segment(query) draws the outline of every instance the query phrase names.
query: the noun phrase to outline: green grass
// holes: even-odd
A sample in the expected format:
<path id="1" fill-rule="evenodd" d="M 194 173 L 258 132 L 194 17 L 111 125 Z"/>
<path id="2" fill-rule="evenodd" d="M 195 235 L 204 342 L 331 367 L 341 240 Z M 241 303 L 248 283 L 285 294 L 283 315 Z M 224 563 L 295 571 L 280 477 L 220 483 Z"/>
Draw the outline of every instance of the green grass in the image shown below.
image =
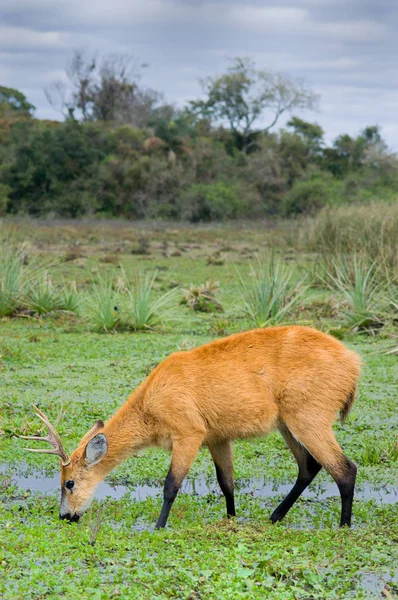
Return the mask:
<path id="1" fill-rule="evenodd" d="M 121 294 L 119 289 L 114 287 L 111 280 L 100 280 L 98 283 L 94 284 L 86 298 L 86 309 L 87 321 L 96 331 L 110 332 L 114 331 L 121 325 Z"/>
<path id="2" fill-rule="evenodd" d="M 272 255 L 267 262 L 258 261 L 256 266 L 250 265 L 250 282 L 246 284 L 246 279 L 238 273 L 242 297 L 246 313 L 252 322 L 254 327 L 264 327 L 278 324 L 284 321 L 292 310 L 304 297 L 307 290 L 302 281 L 296 281 L 294 270 Z"/>
<path id="3" fill-rule="evenodd" d="M 154 286 L 157 275 L 157 272 L 143 274 L 138 270 L 132 283 L 126 280 L 126 287 L 128 296 L 127 309 L 131 326 L 135 331 L 141 331 L 152 330 L 166 323 L 167 319 L 175 317 L 176 308 L 181 297 L 180 290 L 176 287 L 164 292 L 155 299 L 154 296 Z"/>
<path id="4" fill-rule="evenodd" d="M 95 330 L 108 333 L 119 330 L 150 331 L 165 325 L 169 321 L 175 319 L 178 303 L 181 297 L 181 291 L 176 287 L 155 296 L 155 281 L 157 277 L 157 272 L 149 273 L 136 272 L 132 280 L 128 279 L 126 274 L 123 270 L 120 276 L 101 279 L 91 287 L 86 296 L 84 315 L 88 324 L 92 325 Z"/>
<path id="5" fill-rule="evenodd" d="M 301 228 L 301 235 L 302 247 L 315 250 L 325 255 L 331 255 L 338 256 L 342 254 L 353 253 L 363 256 L 368 264 L 375 262 L 380 266 L 379 276 L 385 272 L 388 280 L 393 273 L 396 278 L 398 274 L 398 254 L 397 250 L 398 228 L 398 201 L 391 203 L 376 203 L 368 205 L 361 205 L 343 206 L 335 208 L 325 208 L 313 219 L 307 222 L 307 226 Z"/>
<path id="6" fill-rule="evenodd" d="M 226 228 L 197 230 L 157 231 L 149 255 L 131 255 L 128 232 L 97 235 L 96 230 L 65 229 L 57 235 L 51 230 L 38 241 L 37 254 L 51 246 L 60 257 L 78 235 L 82 257 L 54 266 L 50 274 L 53 282 L 74 282 L 81 293 L 114 273 L 115 265 L 100 262 L 104 252 L 114 252 L 126 239 L 126 251 L 120 252 L 120 262 L 130 279 L 139 268 L 144 274 L 159 269 L 153 291 L 155 299 L 177 284 L 184 288 L 211 280 L 220 282 L 219 299 L 225 311 L 222 315 L 196 312 L 181 305 L 181 318 L 167 330 L 144 332 L 95 333 L 84 320 L 67 313 L 36 318 L 3 319 L 0 323 L 0 599 L 173 598 L 192 599 L 269 598 L 277 599 L 380 598 L 384 583 L 390 581 L 391 595 L 397 594 L 398 534 L 398 505 L 359 500 L 354 503 L 353 530 L 337 530 L 340 504 L 337 496 L 324 501 L 303 497 L 280 524 L 272 526 L 267 519 L 281 498 L 252 496 L 239 490 L 239 483 L 257 477 L 271 483 L 294 483 L 297 465 L 277 433 L 265 439 L 235 443 L 235 466 L 238 518 L 232 522 L 224 520 L 224 500 L 217 494 L 180 494 L 173 507 L 166 531 L 152 531 L 161 506 L 161 496 L 140 501 L 127 496 L 120 500 L 102 500 L 99 520 L 97 502 L 76 526 L 58 521 L 58 494 L 46 496 L 18 491 L 12 481 L 18 472 L 38 471 L 43 475 L 57 473 L 58 459 L 23 452 L 25 442 L 14 436 L 37 433 L 38 424 L 30 405 L 37 404 L 55 421 L 62 406 L 65 413 L 58 427 L 66 450 L 71 451 L 85 432 L 99 418 L 108 419 L 157 363 L 174 351 L 197 346 L 223 334 L 251 328 L 239 291 L 235 265 L 247 279 L 255 252 L 263 253 L 268 240 L 261 231 L 234 232 Z M 391 339 L 381 332 L 376 336 L 345 334 L 345 342 L 363 356 L 364 365 L 359 397 L 344 427 L 336 424 L 336 433 L 347 455 L 358 464 L 358 486 L 365 484 L 398 486 L 398 463 L 395 444 L 398 425 L 397 394 L 397 355 L 384 353 L 392 347 Z M 146 483 L 159 487 L 168 470 L 170 455 L 153 449 L 127 461 L 111 475 L 107 481 L 135 486 Z M 338 331 L 339 318 L 330 313 L 328 291 L 317 297 L 309 290 L 305 307 L 296 307 L 286 318 Z M 202 449 L 188 477 L 205 478 L 218 490 L 209 453 Z M 208 255 L 218 249 L 231 248 L 223 251 L 226 258 L 223 265 L 207 265 Z M 163 237 L 169 238 L 169 246 L 187 249 L 178 256 L 163 256 Z M 322 472 L 313 485 L 331 481 Z M 363 587 L 369 577 L 377 583 L 371 590 Z M 311 262 L 311 256 L 301 255 L 300 262 Z M 290 257 L 286 247 L 281 256 Z"/>
<path id="7" fill-rule="evenodd" d="M 350 329 L 363 330 L 370 330 L 382 326 L 382 315 L 385 302 L 382 296 L 385 292 L 378 281 L 376 264 L 366 265 L 355 253 L 352 258 L 343 257 L 330 259 L 332 263 L 323 265 L 323 277 L 326 284 L 331 290 L 339 292 L 343 297 L 347 306 L 343 311 L 343 324 Z"/>
<path id="8" fill-rule="evenodd" d="M 63 299 L 60 291 L 57 286 L 54 285 L 46 272 L 44 275 L 30 285 L 24 305 L 30 310 L 39 315 L 44 315 L 48 313 L 63 309 Z"/>

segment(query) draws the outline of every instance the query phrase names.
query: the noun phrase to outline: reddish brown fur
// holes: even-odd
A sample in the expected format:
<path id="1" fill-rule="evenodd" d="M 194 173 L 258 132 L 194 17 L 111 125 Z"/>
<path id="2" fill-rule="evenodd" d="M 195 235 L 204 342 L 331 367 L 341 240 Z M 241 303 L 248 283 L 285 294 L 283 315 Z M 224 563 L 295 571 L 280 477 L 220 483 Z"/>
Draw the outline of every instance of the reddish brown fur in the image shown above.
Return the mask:
<path id="1" fill-rule="evenodd" d="M 356 392 L 360 368 L 359 357 L 331 336 L 306 327 L 289 326 L 253 330 L 209 343 L 193 350 L 172 354 L 155 369 L 105 425 L 100 422 L 86 435 L 71 456 L 71 464 L 61 469 L 61 482 L 72 478 L 76 484 L 74 493 L 67 496 L 70 513 L 80 513 L 98 483 L 113 469 L 129 456 L 142 448 L 156 446 L 172 449 L 171 469 L 178 488 L 187 473 L 200 447 L 206 444 L 219 465 L 232 477 L 232 457 L 229 444 L 232 440 L 265 435 L 278 427 L 297 458 L 302 446 L 336 478 L 344 475 L 346 460 L 330 428 L 339 413 L 346 416 Z M 89 469 L 85 466 L 85 448 L 88 441 L 99 432 L 105 433 L 108 443 L 108 453 L 99 463 Z"/>

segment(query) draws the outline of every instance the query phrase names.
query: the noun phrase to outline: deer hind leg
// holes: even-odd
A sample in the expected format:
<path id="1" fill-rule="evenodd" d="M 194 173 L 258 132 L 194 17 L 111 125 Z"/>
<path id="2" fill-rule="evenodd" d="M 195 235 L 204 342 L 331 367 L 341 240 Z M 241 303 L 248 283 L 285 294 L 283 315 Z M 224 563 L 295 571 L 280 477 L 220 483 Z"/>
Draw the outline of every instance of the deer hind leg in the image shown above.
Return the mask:
<path id="1" fill-rule="evenodd" d="M 322 467 L 313 457 L 292 435 L 285 425 L 281 425 L 279 429 L 287 444 L 296 459 L 299 469 L 298 477 L 294 486 L 289 493 L 273 512 L 270 518 L 273 523 L 281 520 L 285 516 L 292 506 L 312 481 Z"/>
<path id="2" fill-rule="evenodd" d="M 203 441 L 203 435 L 179 439 L 173 442 L 172 453 L 172 458 L 170 467 L 164 483 L 164 496 L 163 503 L 160 515 L 156 525 L 157 529 L 165 527 L 172 505 L 183 482 L 196 456 Z"/>
<path id="3" fill-rule="evenodd" d="M 316 421 L 312 416 L 312 422 L 299 420 L 297 416 L 294 420 L 285 420 L 286 425 L 291 433 L 306 449 L 318 463 L 328 471 L 335 481 L 339 489 L 341 500 L 341 511 L 340 526 L 351 526 L 352 508 L 357 468 L 355 464 L 348 459 L 337 442 L 329 423 Z"/>
<path id="4" fill-rule="evenodd" d="M 235 516 L 234 489 L 233 463 L 232 456 L 232 444 L 228 441 L 213 444 L 209 444 L 208 447 L 214 462 L 216 471 L 217 479 L 226 501 L 227 517 Z"/>

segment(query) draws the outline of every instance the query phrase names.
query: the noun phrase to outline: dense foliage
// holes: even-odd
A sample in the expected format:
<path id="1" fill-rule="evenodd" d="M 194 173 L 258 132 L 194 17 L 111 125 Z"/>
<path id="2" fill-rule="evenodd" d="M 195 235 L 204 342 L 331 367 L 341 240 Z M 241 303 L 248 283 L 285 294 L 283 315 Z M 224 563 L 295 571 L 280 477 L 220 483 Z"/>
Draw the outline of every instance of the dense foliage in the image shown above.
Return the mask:
<path id="1" fill-rule="evenodd" d="M 316 96 L 293 80 L 254 69 L 253 65 L 240 59 L 221 77 L 208 78 L 205 82 L 207 100 L 192 102 L 183 110 L 177 110 L 163 102 L 161 95 L 141 87 L 137 77 L 129 75 L 126 61 L 113 57 L 99 63 L 88 61 L 81 55 L 75 53 L 71 78 L 75 90 L 62 107 L 64 122 L 36 120 L 31 116 L 34 109 L 20 91 L 0 87 L 0 214 L 55 215 L 74 218 L 89 214 L 108 217 L 184 219 L 194 222 L 228 219 L 240 217 L 255 218 L 271 215 L 313 214 L 324 206 L 379 199 L 395 199 L 398 191 L 398 160 L 388 151 L 377 126 L 367 127 L 356 137 L 342 134 L 330 145 L 326 144 L 322 127 L 293 116 L 284 129 L 269 131 L 282 113 L 314 107 Z M 271 111 L 271 124 L 264 129 L 254 129 L 254 123 L 264 112 Z M 54 103 L 55 88 L 48 92 L 49 99 Z"/>

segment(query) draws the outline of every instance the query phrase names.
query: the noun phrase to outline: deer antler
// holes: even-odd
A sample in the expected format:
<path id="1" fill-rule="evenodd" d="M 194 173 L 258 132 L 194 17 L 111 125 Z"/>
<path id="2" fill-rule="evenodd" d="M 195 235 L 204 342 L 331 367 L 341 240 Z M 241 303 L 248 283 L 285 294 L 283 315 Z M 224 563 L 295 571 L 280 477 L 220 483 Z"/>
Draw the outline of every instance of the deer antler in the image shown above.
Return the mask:
<path id="1" fill-rule="evenodd" d="M 25 450 L 38 453 L 52 454 L 60 456 L 61 460 L 63 466 L 67 466 L 71 462 L 70 458 L 64 449 L 59 435 L 54 427 L 50 422 L 47 417 L 40 409 L 33 405 L 37 415 L 47 427 L 48 431 L 48 437 L 32 436 L 18 436 L 24 439 L 42 441 L 50 442 L 54 449 L 35 449 L 25 448 Z"/>

